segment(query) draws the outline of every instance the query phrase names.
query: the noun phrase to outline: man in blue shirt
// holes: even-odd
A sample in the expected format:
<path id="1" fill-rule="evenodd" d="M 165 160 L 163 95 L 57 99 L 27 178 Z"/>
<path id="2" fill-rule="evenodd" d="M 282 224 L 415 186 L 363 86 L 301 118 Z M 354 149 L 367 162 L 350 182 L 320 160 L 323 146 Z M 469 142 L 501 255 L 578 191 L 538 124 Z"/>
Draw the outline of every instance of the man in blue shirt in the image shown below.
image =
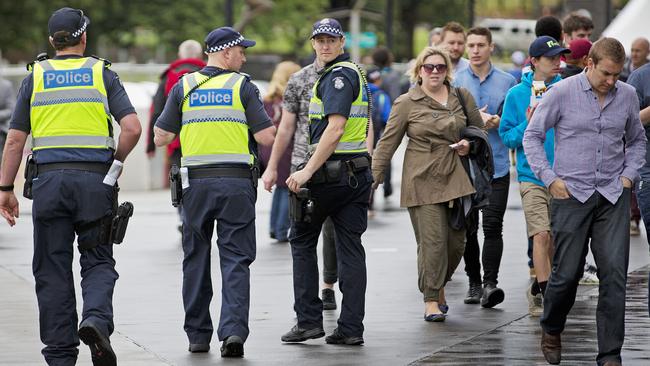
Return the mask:
<path id="1" fill-rule="evenodd" d="M 465 303 L 476 304 L 480 302 L 483 307 L 492 307 L 503 301 L 504 293 L 497 285 L 498 273 L 503 250 L 503 240 L 502 236 L 503 220 L 507 204 L 510 178 L 509 173 L 509 152 L 497 132 L 500 121 L 500 112 L 507 91 L 517 83 L 513 76 L 493 66 L 490 61 L 490 56 L 494 47 L 490 30 L 483 27 L 474 27 L 467 32 L 467 47 L 470 63 L 470 67 L 456 71 L 454 82 L 455 86 L 468 89 L 481 108 L 481 114 L 488 129 L 488 139 L 493 152 L 495 171 L 489 205 L 483 209 L 483 222 L 484 242 L 482 258 L 484 269 L 483 281 L 481 278 L 477 232 L 468 232 L 464 258 L 466 265 L 465 269 L 470 281 L 469 288 Z M 482 281 L 484 289 L 480 288 Z"/>
<path id="2" fill-rule="evenodd" d="M 605 37 L 594 43 L 590 51 L 585 72 L 560 82 L 543 97 L 524 133 L 523 146 L 532 170 L 548 189 L 553 198 L 551 203 L 552 233 L 555 246 L 551 271 L 544 298 L 544 311 L 540 322 L 543 329 L 541 347 L 547 362 L 558 365 L 561 361 L 561 334 L 565 328 L 567 317 L 574 303 L 579 279 L 589 246 L 593 253 L 600 281 L 596 318 L 598 326 L 598 365 L 621 365 L 621 351 L 625 336 L 626 285 L 629 256 L 630 193 L 634 181 L 638 180 L 638 171 L 645 163 L 646 138 L 640 121 L 639 105 L 634 88 L 618 80 L 625 58 L 625 49 L 617 39 Z M 549 130 L 554 130 L 554 163 L 552 167 L 543 146 Z"/>

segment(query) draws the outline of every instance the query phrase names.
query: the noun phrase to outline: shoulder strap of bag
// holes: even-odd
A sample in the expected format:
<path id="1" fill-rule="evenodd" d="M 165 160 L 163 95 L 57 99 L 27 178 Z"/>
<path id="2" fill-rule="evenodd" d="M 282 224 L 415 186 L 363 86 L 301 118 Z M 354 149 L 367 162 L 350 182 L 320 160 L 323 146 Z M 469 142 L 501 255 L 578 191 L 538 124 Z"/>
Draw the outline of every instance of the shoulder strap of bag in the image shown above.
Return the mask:
<path id="1" fill-rule="evenodd" d="M 461 106 L 464 113 L 466 117 L 466 121 L 469 118 L 466 107 L 464 99 L 461 92 L 461 88 L 456 87 L 455 90 Z"/>

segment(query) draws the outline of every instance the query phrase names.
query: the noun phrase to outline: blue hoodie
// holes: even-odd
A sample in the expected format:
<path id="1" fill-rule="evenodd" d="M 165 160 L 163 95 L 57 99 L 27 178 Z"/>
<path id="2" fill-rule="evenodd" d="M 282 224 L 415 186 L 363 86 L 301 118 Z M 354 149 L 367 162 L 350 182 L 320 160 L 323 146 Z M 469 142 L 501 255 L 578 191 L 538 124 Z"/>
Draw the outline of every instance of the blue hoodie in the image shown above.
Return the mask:
<path id="1" fill-rule="evenodd" d="M 516 149 L 517 173 L 519 182 L 530 182 L 543 187 L 545 186 L 543 182 L 537 178 L 531 169 L 525 155 L 522 143 L 524 132 L 529 123 L 526 117 L 526 112 L 530 103 L 533 75 L 533 71 L 523 75 L 520 83 L 510 89 L 505 98 L 503 110 L 499 128 L 499 134 L 505 146 L 511 149 Z M 552 167 L 554 159 L 554 129 L 549 129 L 546 134 L 546 139 L 544 145 L 547 158 Z M 561 78 L 558 74 L 551 82 L 547 84 L 547 87 L 561 80 Z"/>

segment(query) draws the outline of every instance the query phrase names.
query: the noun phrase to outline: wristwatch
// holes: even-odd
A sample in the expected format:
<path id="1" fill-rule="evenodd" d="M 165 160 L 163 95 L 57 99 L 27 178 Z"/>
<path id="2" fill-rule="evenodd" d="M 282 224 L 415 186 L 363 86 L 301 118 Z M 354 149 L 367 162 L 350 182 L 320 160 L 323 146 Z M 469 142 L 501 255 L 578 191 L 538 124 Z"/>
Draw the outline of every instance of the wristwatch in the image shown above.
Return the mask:
<path id="1" fill-rule="evenodd" d="M 0 191 L 4 191 L 2 192 L 9 191 L 13 191 L 14 189 L 14 185 L 12 184 L 10 185 L 5 185 L 7 186 L 0 185 Z"/>

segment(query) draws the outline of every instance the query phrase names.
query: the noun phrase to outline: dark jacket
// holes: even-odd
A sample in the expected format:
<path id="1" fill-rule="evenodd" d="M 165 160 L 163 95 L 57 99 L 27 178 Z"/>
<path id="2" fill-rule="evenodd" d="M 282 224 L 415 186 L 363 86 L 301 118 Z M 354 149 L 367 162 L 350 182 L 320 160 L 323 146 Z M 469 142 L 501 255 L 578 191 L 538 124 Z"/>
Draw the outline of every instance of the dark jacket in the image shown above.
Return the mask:
<path id="1" fill-rule="evenodd" d="M 471 213 L 476 210 L 486 207 L 489 203 L 489 197 L 492 191 L 491 184 L 494 173 L 494 166 L 492 152 L 486 132 L 479 128 L 472 126 L 464 128 L 461 132 L 461 139 L 467 139 L 470 143 L 470 151 L 468 155 L 461 158 L 462 164 L 476 192 L 472 194 L 456 199 L 454 205 L 450 219 L 450 227 L 457 229 L 465 227 L 468 233 L 475 233 L 478 229 L 478 224 L 472 217 Z"/>
<path id="2" fill-rule="evenodd" d="M 562 79 L 565 79 L 572 76 L 582 73 L 584 69 L 577 66 L 568 64 L 562 71 L 560 75 L 561 75 Z"/>

